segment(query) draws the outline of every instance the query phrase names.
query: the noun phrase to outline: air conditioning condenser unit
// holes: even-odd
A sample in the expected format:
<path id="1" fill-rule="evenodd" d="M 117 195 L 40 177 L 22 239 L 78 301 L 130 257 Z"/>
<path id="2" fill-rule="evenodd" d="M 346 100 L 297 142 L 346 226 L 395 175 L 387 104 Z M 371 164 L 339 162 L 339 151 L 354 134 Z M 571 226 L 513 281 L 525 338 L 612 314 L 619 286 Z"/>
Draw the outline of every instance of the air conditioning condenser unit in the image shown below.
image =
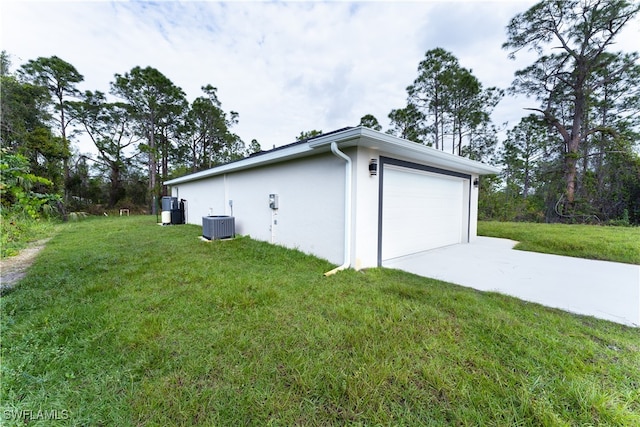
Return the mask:
<path id="1" fill-rule="evenodd" d="M 235 237 L 235 218 L 232 216 L 207 216 L 202 218 L 203 226 L 202 234 L 204 238 L 211 240 L 230 238 Z"/>

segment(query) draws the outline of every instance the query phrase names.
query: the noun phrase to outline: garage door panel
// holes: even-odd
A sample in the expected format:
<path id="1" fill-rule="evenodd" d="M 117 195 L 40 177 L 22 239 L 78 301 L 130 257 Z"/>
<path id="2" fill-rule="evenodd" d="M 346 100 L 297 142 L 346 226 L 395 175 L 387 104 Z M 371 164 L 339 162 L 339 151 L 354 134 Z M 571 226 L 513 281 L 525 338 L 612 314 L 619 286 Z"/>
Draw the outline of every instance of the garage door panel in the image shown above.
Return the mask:
<path id="1" fill-rule="evenodd" d="M 412 169 L 390 166 L 385 166 L 384 170 L 382 216 L 382 247 L 381 254 L 382 260 L 389 259 L 452 244 L 461 243 L 464 237 L 463 218 L 468 210 L 464 204 L 466 179 Z"/>

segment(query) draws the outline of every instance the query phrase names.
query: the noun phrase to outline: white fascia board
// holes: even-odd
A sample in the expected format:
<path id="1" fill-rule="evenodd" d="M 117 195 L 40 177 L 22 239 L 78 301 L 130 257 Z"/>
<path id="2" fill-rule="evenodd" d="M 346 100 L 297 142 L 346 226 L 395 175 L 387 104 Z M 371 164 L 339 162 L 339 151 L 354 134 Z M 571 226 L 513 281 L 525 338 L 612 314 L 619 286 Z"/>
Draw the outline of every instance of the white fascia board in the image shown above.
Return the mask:
<path id="1" fill-rule="evenodd" d="M 500 169 L 486 164 L 448 153 L 423 145 L 364 127 L 357 127 L 312 139 L 305 143 L 295 144 L 290 147 L 275 150 L 203 171 L 177 178 L 164 182 L 165 185 L 174 185 L 247 169 L 266 165 L 330 150 L 330 144 L 335 141 L 341 149 L 355 146 L 363 146 L 391 154 L 405 157 L 417 161 L 425 162 L 435 166 L 453 170 L 481 175 L 497 174 L 501 172 Z"/>
<path id="2" fill-rule="evenodd" d="M 165 185 L 173 185 L 202 179 L 223 174 L 275 163 L 287 159 L 301 157 L 307 155 L 311 152 L 316 151 L 309 147 L 308 144 L 304 144 L 294 145 L 290 147 L 250 157 L 210 169 L 180 177 L 164 182 Z"/>

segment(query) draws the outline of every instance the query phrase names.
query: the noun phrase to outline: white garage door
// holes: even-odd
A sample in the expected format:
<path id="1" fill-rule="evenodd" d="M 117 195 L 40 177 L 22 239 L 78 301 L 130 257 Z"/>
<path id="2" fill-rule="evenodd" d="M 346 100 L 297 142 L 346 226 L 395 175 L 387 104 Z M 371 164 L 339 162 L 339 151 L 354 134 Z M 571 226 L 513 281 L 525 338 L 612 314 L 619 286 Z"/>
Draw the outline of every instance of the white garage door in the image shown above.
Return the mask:
<path id="1" fill-rule="evenodd" d="M 392 165 L 384 165 L 381 235 L 381 261 L 386 260 L 444 246 L 460 243 L 467 240 L 468 228 L 468 202 L 465 196 L 465 189 L 469 181 L 463 178 Z"/>

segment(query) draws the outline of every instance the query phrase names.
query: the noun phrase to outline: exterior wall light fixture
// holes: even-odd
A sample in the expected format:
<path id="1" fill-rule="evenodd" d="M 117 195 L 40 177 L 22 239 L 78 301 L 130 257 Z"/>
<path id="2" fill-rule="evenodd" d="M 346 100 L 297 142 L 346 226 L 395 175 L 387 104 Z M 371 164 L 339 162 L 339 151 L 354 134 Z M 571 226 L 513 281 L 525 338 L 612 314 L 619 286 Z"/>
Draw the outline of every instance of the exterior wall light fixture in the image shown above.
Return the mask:
<path id="1" fill-rule="evenodd" d="M 377 169 L 378 165 L 377 163 L 377 159 L 371 159 L 370 163 L 369 164 L 369 172 L 370 176 L 376 176 L 377 174 Z"/>
<path id="2" fill-rule="evenodd" d="M 473 184 L 474 188 L 478 188 L 479 186 L 479 179 L 477 178 L 475 178 L 473 182 Z"/>

